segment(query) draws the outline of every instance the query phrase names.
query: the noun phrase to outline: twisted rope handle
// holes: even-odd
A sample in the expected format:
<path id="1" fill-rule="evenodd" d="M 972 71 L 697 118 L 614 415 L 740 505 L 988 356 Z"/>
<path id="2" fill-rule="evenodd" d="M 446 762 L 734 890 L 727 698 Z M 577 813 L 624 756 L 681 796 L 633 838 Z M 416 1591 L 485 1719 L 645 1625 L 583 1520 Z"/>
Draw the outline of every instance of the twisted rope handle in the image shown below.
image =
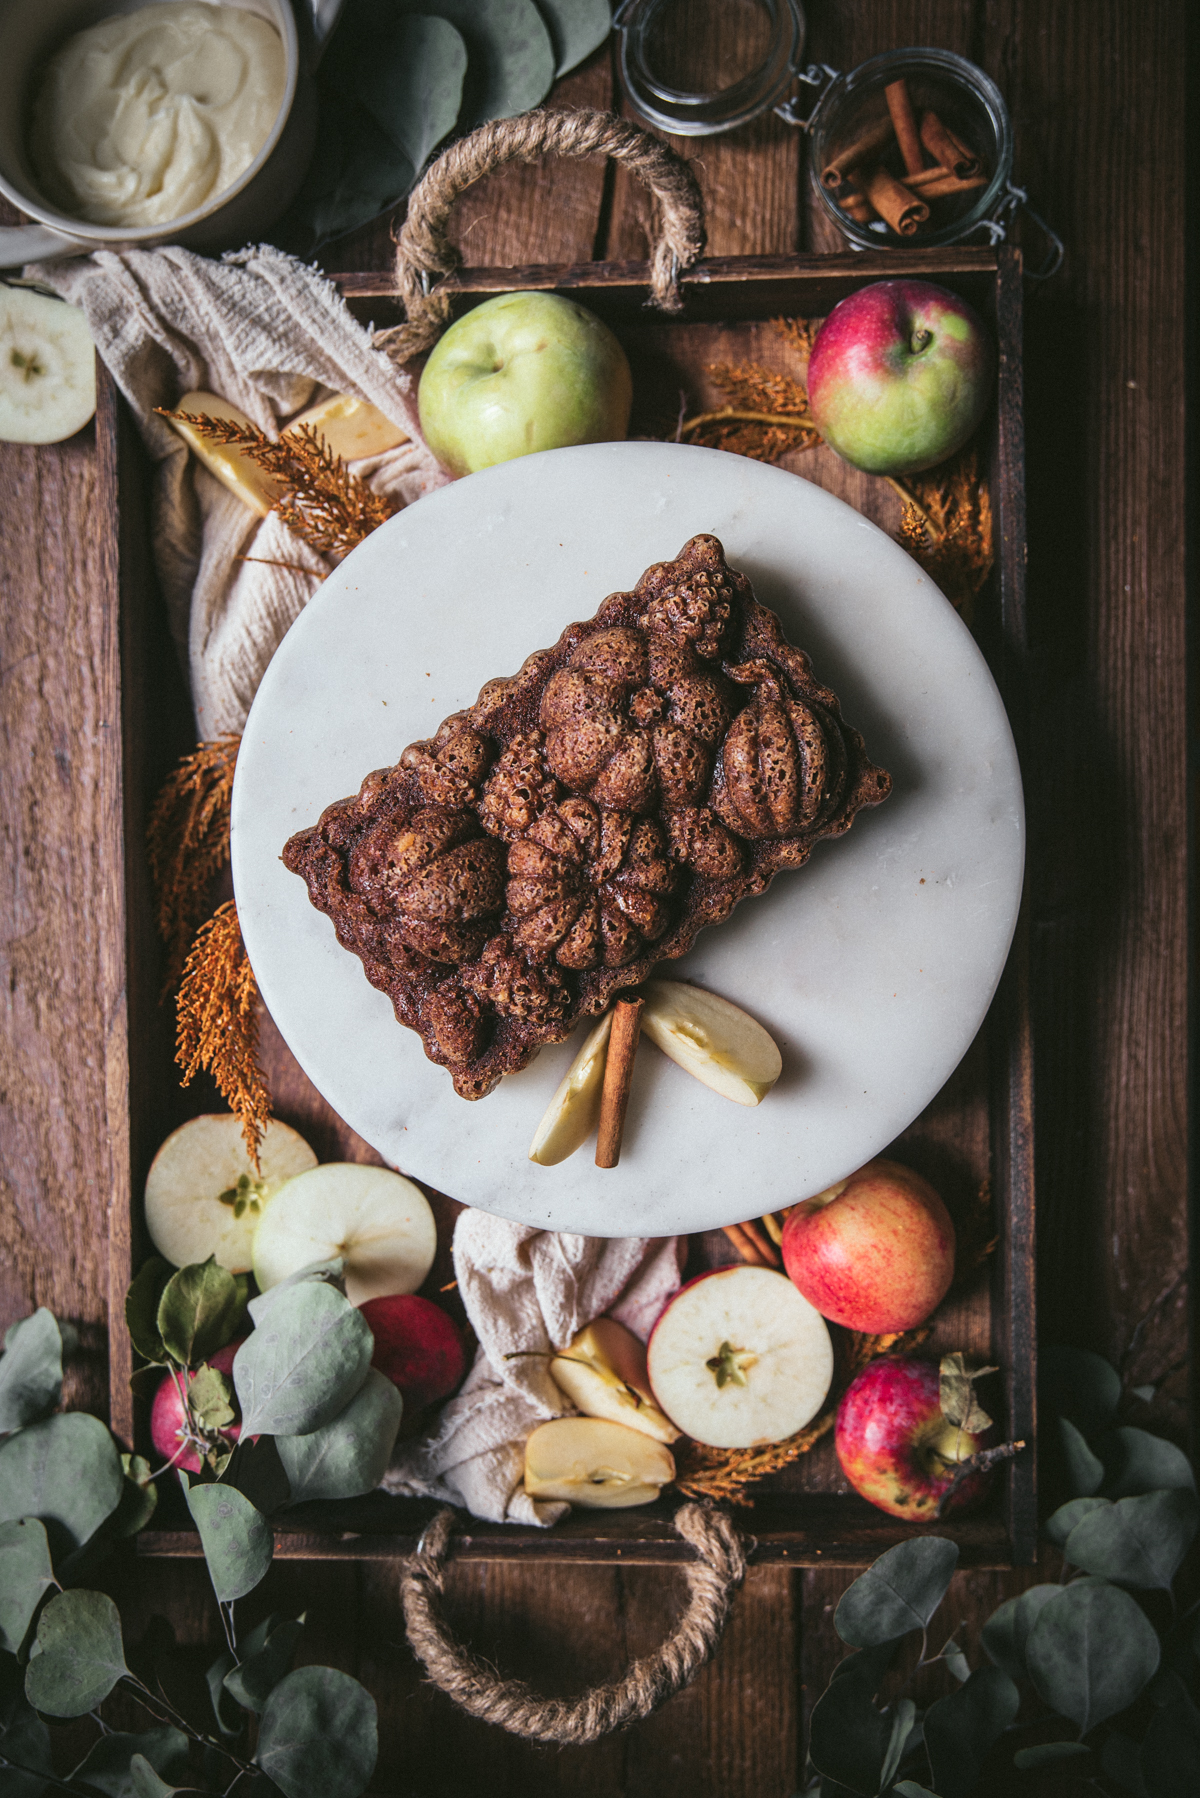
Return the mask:
<path id="1" fill-rule="evenodd" d="M 430 1524 L 401 1574 L 401 1592 L 409 1642 L 434 1684 L 472 1715 L 530 1740 L 561 1745 L 587 1744 L 626 1724 L 644 1719 L 690 1682 L 717 1646 L 734 1597 L 746 1571 L 745 1550 L 734 1526 L 725 1514 L 688 1502 L 675 1514 L 674 1528 L 696 1551 L 697 1559 L 685 1567 L 690 1602 L 671 1635 L 653 1653 L 632 1663 L 622 1678 L 568 1699 L 539 1696 L 524 1680 L 504 1678 L 451 1635 L 441 1610 L 446 1557 L 456 1513 L 446 1508 Z"/>
<path id="2" fill-rule="evenodd" d="M 471 184 L 510 161 L 530 162 L 544 155 L 584 158 L 599 155 L 620 161 L 643 181 L 657 202 L 650 268 L 651 304 L 670 313 L 682 309 L 678 277 L 700 257 L 705 243 L 702 196 L 690 166 L 667 145 L 636 124 L 602 111 L 557 112 L 536 110 L 516 118 L 489 122 L 448 148 L 429 169 L 410 195 L 406 218 L 397 241 L 394 282 L 405 307 L 407 324 L 379 334 L 376 340 L 398 364 L 432 347 L 451 319 L 451 296 L 429 291 L 434 281 L 458 268 L 461 259 L 445 233 L 453 203 Z"/>

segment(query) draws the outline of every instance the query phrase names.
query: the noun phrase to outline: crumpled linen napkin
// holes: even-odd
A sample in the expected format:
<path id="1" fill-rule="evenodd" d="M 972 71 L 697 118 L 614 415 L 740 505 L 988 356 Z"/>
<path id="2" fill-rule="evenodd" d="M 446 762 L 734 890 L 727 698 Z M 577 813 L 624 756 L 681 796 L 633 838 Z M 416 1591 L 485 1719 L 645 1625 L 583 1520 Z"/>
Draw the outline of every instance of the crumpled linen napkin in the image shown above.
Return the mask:
<path id="1" fill-rule="evenodd" d="M 606 1239 L 536 1230 L 470 1208 L 459 1215 L 452 1246 L 459 1291 L 479 1341 L 476 1359 L 461 1392 L 444 1407 L 435 1437 L 400 1443 L 382 1485 L 392 1493 L 435 1497 L 458 1505 L 486 1520 L 551 1525 L 571 1508 L 564 1503 L 532 1500 L 523 1488 L 524 1442 L 533 1428 L 550 1418 L 573 1414 L 574 1408 L 550 1377 L 547 1360 L 532 1356 L 506 1361 L 511 1352 L 563 1349 L 578 1331 L 600 1315 L 611 1315 L 645 1340 L 666 1303 L 679 1288 L 685 1243 L 680 1237 Z"/>
<path id="2" fill-rule="evenodd" d="M 202 467 L 154 407 L 174 407 L 185 392 L 200 389 L 220 394 L 273 436 L 294 413 L 331 393 L 347 392 L 372 403 L 409 436 L 407 444 L 350 466 L 374 488 L 405 505 L 447 481 L 420 435 L 414 378 L 377 349 L 324 274 L 272 247 L 259 245 L 213 261 L 180 248 L 102 253 L 64 262 L 31 265 L 26 273 L 81 307 L 104 362 L 133 410 L 155 468 L 153 548 L 173 632 L 189 674 L 200 739 L 241 729 L 273 651 L 332 565 L 286 531 L 273 514 L 261 520 Z M 312 574 L 277 565 L 289 562 Z"/>

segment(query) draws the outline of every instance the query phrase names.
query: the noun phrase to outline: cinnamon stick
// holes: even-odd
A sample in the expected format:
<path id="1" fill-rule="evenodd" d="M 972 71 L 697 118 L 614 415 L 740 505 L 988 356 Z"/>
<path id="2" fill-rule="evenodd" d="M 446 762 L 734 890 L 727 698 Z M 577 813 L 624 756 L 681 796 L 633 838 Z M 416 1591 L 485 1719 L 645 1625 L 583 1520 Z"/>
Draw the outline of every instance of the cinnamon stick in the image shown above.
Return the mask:
<path id="1" fill-rule="evenodd" d="M 856 174 L 852 173 L 846 177 L 838 188 L 831 191 L 831 197 L 842 211 L 856 222 L 862 224 L 867 224 L 876 216 L 863 190 L 861 183 Z"/>
<path id="2" fill-rule="evenodd" d="M 759 1219 L 749 1219 L 741 1226 L 751 1240 L 766 1259 L 768 1265 L 778 1267 L 781 1263 L 781 1256 Z"/>
<path id="3" fill-rule="evenodd" d="M 737 1250 L 743 1261 L 752 1266 L 768 1266 L 772 1264 L 749 1235 L 745 1226 L 736 1224 L 722 1227 L 722 1231 Z"/>
<path id="4" fill-rule="evenodd" d="M 878 213 L 897 234 L 910 237 L 929 218 L 929 209 L 922 199 L 881 168 L 876 168 L 865 179 L 866 194 L 870 203 Z"/>
<path id="5" fill-rule="evenodd" d="M 822 182 L 825 187 L 833 189 L 840 187 L 850 174 L 889 145 L 894 135 L 890 118 L 883 118 L 860 132 L 844 150 L 838 152 L 822 171 Z"/>
<path id="6" fill-rule="evenodd" d="M 901 178 L 904 185 L 916 191 L 922 192 L 932 182 L 936 182 L 952 175 L 952 171 L 941 164 L 910 174 L 906 174 Z"/>
<path id="7" fill-rule="evenodd" d="M 640 1030 L 640 1020 L 644 999 L 619 999 L 614 1008 L 601 1097 L 595 1165 L 605 1169 L 617 1167 L 619 1161 L 624 1124 Z"/>
<path id="8" fill-rule="evenodd" d="M 980 174 L 980 159 L 931 111 L 926 111 L 921 118 L 919 133 L 920 141 L 937 163 L 941 163 L 962 180 Z"/>
<path id="9" fill-rule="evenodd" d="M 918 187 L 906 177 L 903 182 L 904 186 L 913 186 L 914 191 L 921 200 L 928 200 L 971 191 L 987 185 L 988 177 L 981 175 L 963 180 L 952 173 L 943 172 L 938 180 L 927 182 Z"/>
<path id="10" fill-rule="evenodd" d="M 924 166 L 922 143 L 907 86 L 902 77 L 886 86 L 885 95 L 891 120 L 907 174 L 919 172 Z"/>

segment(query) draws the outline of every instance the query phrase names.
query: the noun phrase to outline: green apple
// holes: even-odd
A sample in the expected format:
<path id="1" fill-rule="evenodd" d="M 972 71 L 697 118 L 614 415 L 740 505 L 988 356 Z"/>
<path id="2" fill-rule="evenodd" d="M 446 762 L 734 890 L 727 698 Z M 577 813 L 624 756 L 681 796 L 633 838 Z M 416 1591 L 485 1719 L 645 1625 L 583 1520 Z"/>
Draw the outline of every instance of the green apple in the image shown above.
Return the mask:
<path id="1" fill-rule="evenodd" d="M 463 475 L 533 452 L 578 444 L 625 439 L 632 400 L 632 379 L 624 350 L 609 328 L 577 302 L 544 292 L 519 292 L 485 301 L 451 325 L 436 345 L 421 376 L 418 398 L 421 426 L 433 455 L 454 475 Z"/>

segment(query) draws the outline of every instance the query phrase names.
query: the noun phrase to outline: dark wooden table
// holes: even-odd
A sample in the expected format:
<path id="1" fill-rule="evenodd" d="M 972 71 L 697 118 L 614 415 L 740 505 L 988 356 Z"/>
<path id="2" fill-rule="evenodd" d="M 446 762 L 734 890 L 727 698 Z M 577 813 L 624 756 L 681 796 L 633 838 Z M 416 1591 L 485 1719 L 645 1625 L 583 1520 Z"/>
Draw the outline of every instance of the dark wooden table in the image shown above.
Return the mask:
<path id="1" fill-rule="evenodd" d="M 843 69 L 888 46 L 933 43 L 965 53 L 997 79 L 1015 118 L 1018 177 L 1069 247 L 1064 272 L 1028 299 L 1026 343 L 1030 605 L 1033 645 L 1031 854 L 1037 1042 L 1038 1188 L 1042 1337 L 1094 1346 L 1117 1362 L 1128 1385 L 1155 1387 L 1143 1420 L 1182 1439 L 1187 1429 L 1187 780 L 1185 708 L 1184 0 L 810 0 L 808 55 Z M 87 430 L 66 445 L 33 451 L 0 444 L 0 882 L 0 1328 L 41 1302 L 81 1324 L 84 1348 L 68 1397 L 99 1409 L 106 1384 L 103 1234 L 109 1164 L 106 1035 L 119 994 L 100 947 L 112 872 L 97 855 L 96 770 L 118 723 L 96 712 L 96 671 L 105 653 L 94 601 L 110 577 L 94 439 Z M 381 1756 L 374 1789 L 406 1798 L 643 1797 L 678 1791 L 700 1798 L 786 1798 L 802 1784 L 804 1716 L 838 1654 L 830 1616 L 846 1573 L 752 1571 L 718 1658 L 696 1684 L 649 1723 L 588 1750 L 536 1750 L 465 1718 L 423 1684 L 403 1642 L 393 1570 L 369 1564 L 277 1565 L 254 1604 L 309 1618 L 306 1654 L 355 1671 L 380 1702 Z M 451 1573 L 452 1612 L 463 1633 L 498 1664 L 561 1692 L 610 1675 L 658 1640 L 682 1585 L 671 1570 L 546 1569 L 487 1563 Z M 481 185 L 460 206 L 457 236 L 476 266 L 644 255 L 644 199 L 622 173 L 580 164 L 508 172 Z M 724 138 L 677 146 L 694 160 L 707 203 L 710 254 L 834 249 L 808 198 L 802 136 L 773 119 Z M 203 1564 L 128 1564 L 115 1585 L 132 1639 L 156 1612 L 169 1617 L 180 1652 L 201 1668 L 218 1650 L 220 1631 Z M 960 1574 L 951 1593 L 973 1659 L 979 1619 L 1038 1575 Z M 607 50 L 555 89 L 555 106 L 620 106 Z M 379 225 L 329 248 L 330 269 L 386 267 L 390 233 Z"/>

